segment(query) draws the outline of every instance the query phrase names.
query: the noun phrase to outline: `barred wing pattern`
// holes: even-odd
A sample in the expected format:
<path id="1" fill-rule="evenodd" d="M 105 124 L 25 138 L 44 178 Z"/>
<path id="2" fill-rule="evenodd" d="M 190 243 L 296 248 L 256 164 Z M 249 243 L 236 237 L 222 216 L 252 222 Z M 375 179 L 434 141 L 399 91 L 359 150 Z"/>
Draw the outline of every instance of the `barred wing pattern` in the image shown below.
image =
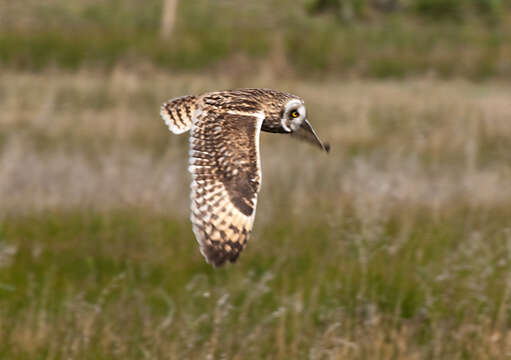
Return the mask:
<path id="1" fill-rule="evenodd" d="M 172 99 L 163 104 L 160 109 L 160 114 L 171 131 L 176 134 L 180 134 L 190 130 L 192 123 L 192 117 L 197 107 L 197 98 L 194 96 L 185 96 L 173 99 Z"/>
<path id="2" fill-rule="evenodd" d="M 190 163 L 189 170 L 192 175 L 191 194 L 191 218 L 193 231 L 200 245 L 201 252 L 209 263 L 219 267 L 228 260 L 234 263 L 244 247 L 252 230 L 256 209 L 257 197 L 261 181 L 259 153 L 259 135 L 264 116 L 264 112 L 247 113 L 214 109 L 210 111 L 206 107 L 194 113 L 190 139 Z"/>

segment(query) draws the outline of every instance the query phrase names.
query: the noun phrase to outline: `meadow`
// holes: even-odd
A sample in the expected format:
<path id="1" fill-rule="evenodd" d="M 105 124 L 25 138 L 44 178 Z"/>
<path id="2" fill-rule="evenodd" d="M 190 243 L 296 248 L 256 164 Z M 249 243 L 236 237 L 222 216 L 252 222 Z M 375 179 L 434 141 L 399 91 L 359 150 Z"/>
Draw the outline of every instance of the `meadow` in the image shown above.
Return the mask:
<path id="1" fill-rule="evenodd" d="M 447 82 L 438 80 L 376 81 L 365 80 L 320 82 L 283 79 L 274 84 L 277 75 L 237 78 L 219 75 L 175 74 L 147 67 L 135 70 L 119 66 L 111 72 L 50 70 L 37 73 L 1 71 L 0 169 L 0 354 L 7 359 L 137 359 L 141 358 L 314 359 L 503 359 L 510 356 L 511 217 L 511 122 L 510 86 L 506 83 L 475 84 L 461 80 Z M 188 221 L 187 137 L 171 135 L 158 116 L 159 104 L 171 96 L 248 85 L 290 89 L 307 99 L 309 118 L 320 135 L 333 146 L 329 155 L 296 140 L 272 134 L 262 135 L 263 184 L 253 236 L 236 264 L 216 269 L 203 262 Z"/>
<path id="2" fill-rule="evenodd" d="M 77 0 L 72 2 L 61 0 L 26 0 L 20 1 L 0 0 L 0 65 L 21 70 L 37 71 L 50 67 L 77 70 L 85 66 L 111 70 L 120 63 L 127 65 L 146 63 L 173 71 L 202 71 L 206 69 L 224 72 L 234 68 L 243 73 L 259 62 L 266 62 L 278 70 L 302 78 L 327 79 L 332 76 L 393 79 L 421 76 L 452 78 L 462 77 L 477 81 L 496 78 L 511 80 L 511 17 L 508 2 L 496 0 L 319 0 L 316 3 L 357 3 L 360 13 L 356 21 L 339 22 L 333 10 L 328 8 L 314 15 L 307 10 L 314 0 L 264 0 L 242 4 L 232 0 L 206 0 L 180 1 L 173 34 L 168 39 L 160 36 L 163 0 L 107 0 Z M 388 13 L 369 11 L 369 2 L 386 2 L 416 3 L 412 9 Z M 478 4 L 494 16 L 482 10 L 462 11 L 467 4 Z"/>
<path id="3" fill-rule="evenodd" d="M 373 5 L 384 0 L 342 1 L 358 7 L 351 20 L 330 11 L 339 1 L 262 0 L 239 7 L 231 0 L 180 2 L 175 31 L 169 39 L 160 35 L 162 1 L 26 0 L 19 2 L 0 0 L 0 359 L 414 359 L 506 359 L 511 357 L 511 106 L 511 20 L 506 2 L 495 0 L 395 0 L 401 4 L 419 4 L 390 13 L 375 12 Z M 253 234 L 237 263 L 216 269 L 205 263 L 192 232 L 189 217 L 188 137 L 172 135 L 159 116 L 160 105 L 171 97 L 237 87 L 266 87 L 293 92 L 306 100 L 309 119 L 322 139 L 332 145 L 330 155 L 287 136 L 263 133 L 261 140 L 263 179 Z M 473 6 L 487 6 L 480 17 Z"/>

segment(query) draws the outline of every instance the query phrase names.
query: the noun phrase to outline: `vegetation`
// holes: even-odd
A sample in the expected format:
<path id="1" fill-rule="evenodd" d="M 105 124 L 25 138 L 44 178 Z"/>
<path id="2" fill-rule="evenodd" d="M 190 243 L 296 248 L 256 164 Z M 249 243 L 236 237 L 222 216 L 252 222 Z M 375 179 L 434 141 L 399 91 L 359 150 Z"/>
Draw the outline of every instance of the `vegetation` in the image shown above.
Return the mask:
<path id="1" fill-rule="evenodd" d="M 11 68 L 25 70 L 39 70 L 53 66 L 75 69 L 85 66 L 111 69 L 117 64 L 147 63 L 163 69 L 194 71 L 208 69 L 212 71 L 250 64 L 250 68 L 264 66 L 286 74 L 296 74 L 311 78 L 332 76 L 382 78 L 424 75 L 442 77 L 467 77 L 477 80 L 495 77 L 510 79 L 511 66 L 508 60 L 511 55 L 511 23 L 506 3 L 498 1 L 418 0 L 409 2 L 401 1 L 333 1 L 297 2 L 289 0 L 259 2 L 236 7 L 226 0 L 211 2 L 205 0 L 181 1 L 178 8 L 179 15 L 174 33 L 170 38 L 160 36 L 161 16 L 161 1 L 76 1 L 71 4 L 60 0 L 51 0 L 42 5 L 35 1 L 12 3 L 0 8 L 0 63 Z M 346 7 L 359 9 L 359 21 L 339 22 L 335 16 L 313 16 L 314 13 L 331 11 L 332 6 L 335 12 L 347 13 Z M 489 16 L 470 16 L 481 12 Z"/>
<path id="2" fill-rule="evenodd" d="M 341 21 L 363 20 L 376 15 L 383 16 L 391 13 L 402 12 L 422 17 L 449 20 L 461 21 L 468 18 L 480 17 L 487 21 L 500 21 L 502 16 L 509 10 L 509 3 L 503 0 L 390 0 L 315 0 L 310 2 L 309 6 L 309 10 L 313 13 L 333 11 Z"/>
<path id="3" fill-rule="evenodd" d="M 162 1 L 26 0 L 0 2 L 0 358 L 27 359 L 361 359 L 507 359 L 511 351 L 511 170 L 511 84 L 511 26 L 508 3 L 496 0 L 423 0 L 269 1 L 245 2 L 196 0 L 179 2 L 177 22 L 172 32 L 162 26 Z M 332 149 L 329 155 L 282 135 L 262 134 L 263 181 L 253 235 L 237 263 L 215 270 L 203 261 L 189 224 L 188 137 L 171 135 L 158 115 L 159 106 L 170 97 L 238 87 L 267 87 L 291 91 L 306 99 L 309 120 Z"/>
<path id="4" fill-rule="evenodd" d="M 2 72 L 0 79 L 0 168 L 0 353 L 8 359 L 137 359 L 141 358 L 316 359 L 504 359 L 511 350 L 509 280 L 511 265 L 509 219 L 511 215 L 510 162 L 511 130 L 508 85 L 422 80 L 395 82 L 324 81 L 316 83 L 289 79 L 281 81 L 247 74 L 243 77 L 169 74 L 149 68 L 138 71 L 117 66 L 112 73 L 83 69 L 76 73 L 54 70 L 37 73 Z M 290 89 L 307 99 L 309 116 L 321 136 L 333 144 L 328 156 L 307 145 L 275 134 L 262 135 L 263 184 L 253 237 L 236 264 L 215 270 L 202 260 L 188 220 L 187 138 L 170 135 L 158 115 L 158 105 L 168 97 L 212 89 L 251 85 Z"/>

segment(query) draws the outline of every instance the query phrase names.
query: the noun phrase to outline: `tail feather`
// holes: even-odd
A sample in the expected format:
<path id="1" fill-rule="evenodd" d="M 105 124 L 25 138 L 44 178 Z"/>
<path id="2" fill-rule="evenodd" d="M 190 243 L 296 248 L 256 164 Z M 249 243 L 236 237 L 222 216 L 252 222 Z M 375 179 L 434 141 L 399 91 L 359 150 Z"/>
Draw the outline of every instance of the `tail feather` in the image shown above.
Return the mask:
<path id="1" fill-rule="evenodd" d="M 192 117 L 197 105 L 197 98 L 194 96 L 185 96 L 172 99 L 163 104 L 160 109 L 160 114 L 166 124 L 173 133 L 180 134 L 190 130 L 192 123 Z"/>

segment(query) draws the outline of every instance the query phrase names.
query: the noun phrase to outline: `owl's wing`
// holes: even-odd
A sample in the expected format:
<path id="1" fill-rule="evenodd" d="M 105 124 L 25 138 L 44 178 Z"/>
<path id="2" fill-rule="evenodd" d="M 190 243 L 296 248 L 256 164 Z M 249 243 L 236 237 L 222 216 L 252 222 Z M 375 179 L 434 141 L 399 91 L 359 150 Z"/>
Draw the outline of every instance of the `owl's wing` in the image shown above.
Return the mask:
<path id="1" fill-rule="evenodd" d="M 192 123 L 192 117 L 197 107 L 197 98 L 194 96 L 185 96 L 169 100 L 162 105 L 160 109 L 160 114 L 166 124 L 173 133 L 180 134 L 190 130 Z"/>
<path id="2" fill-rule="evenodd" d="M 259 135 L 264 115 L 263 111 L 255 114 L 245 113 L 207 111 L 208 109 L 195 111 L 190 139 L 190 163 L 189 170 L 192 175 L 191 194 L 191 219 L 194 233 L 200 245 L 201 252 L 208 262 L 216 266 L 221 266 L 228 260 L 234 263 L 244 247 L 252 230 L 256 209 L 257 197 L 261 180 L 259 153 Z"/>

